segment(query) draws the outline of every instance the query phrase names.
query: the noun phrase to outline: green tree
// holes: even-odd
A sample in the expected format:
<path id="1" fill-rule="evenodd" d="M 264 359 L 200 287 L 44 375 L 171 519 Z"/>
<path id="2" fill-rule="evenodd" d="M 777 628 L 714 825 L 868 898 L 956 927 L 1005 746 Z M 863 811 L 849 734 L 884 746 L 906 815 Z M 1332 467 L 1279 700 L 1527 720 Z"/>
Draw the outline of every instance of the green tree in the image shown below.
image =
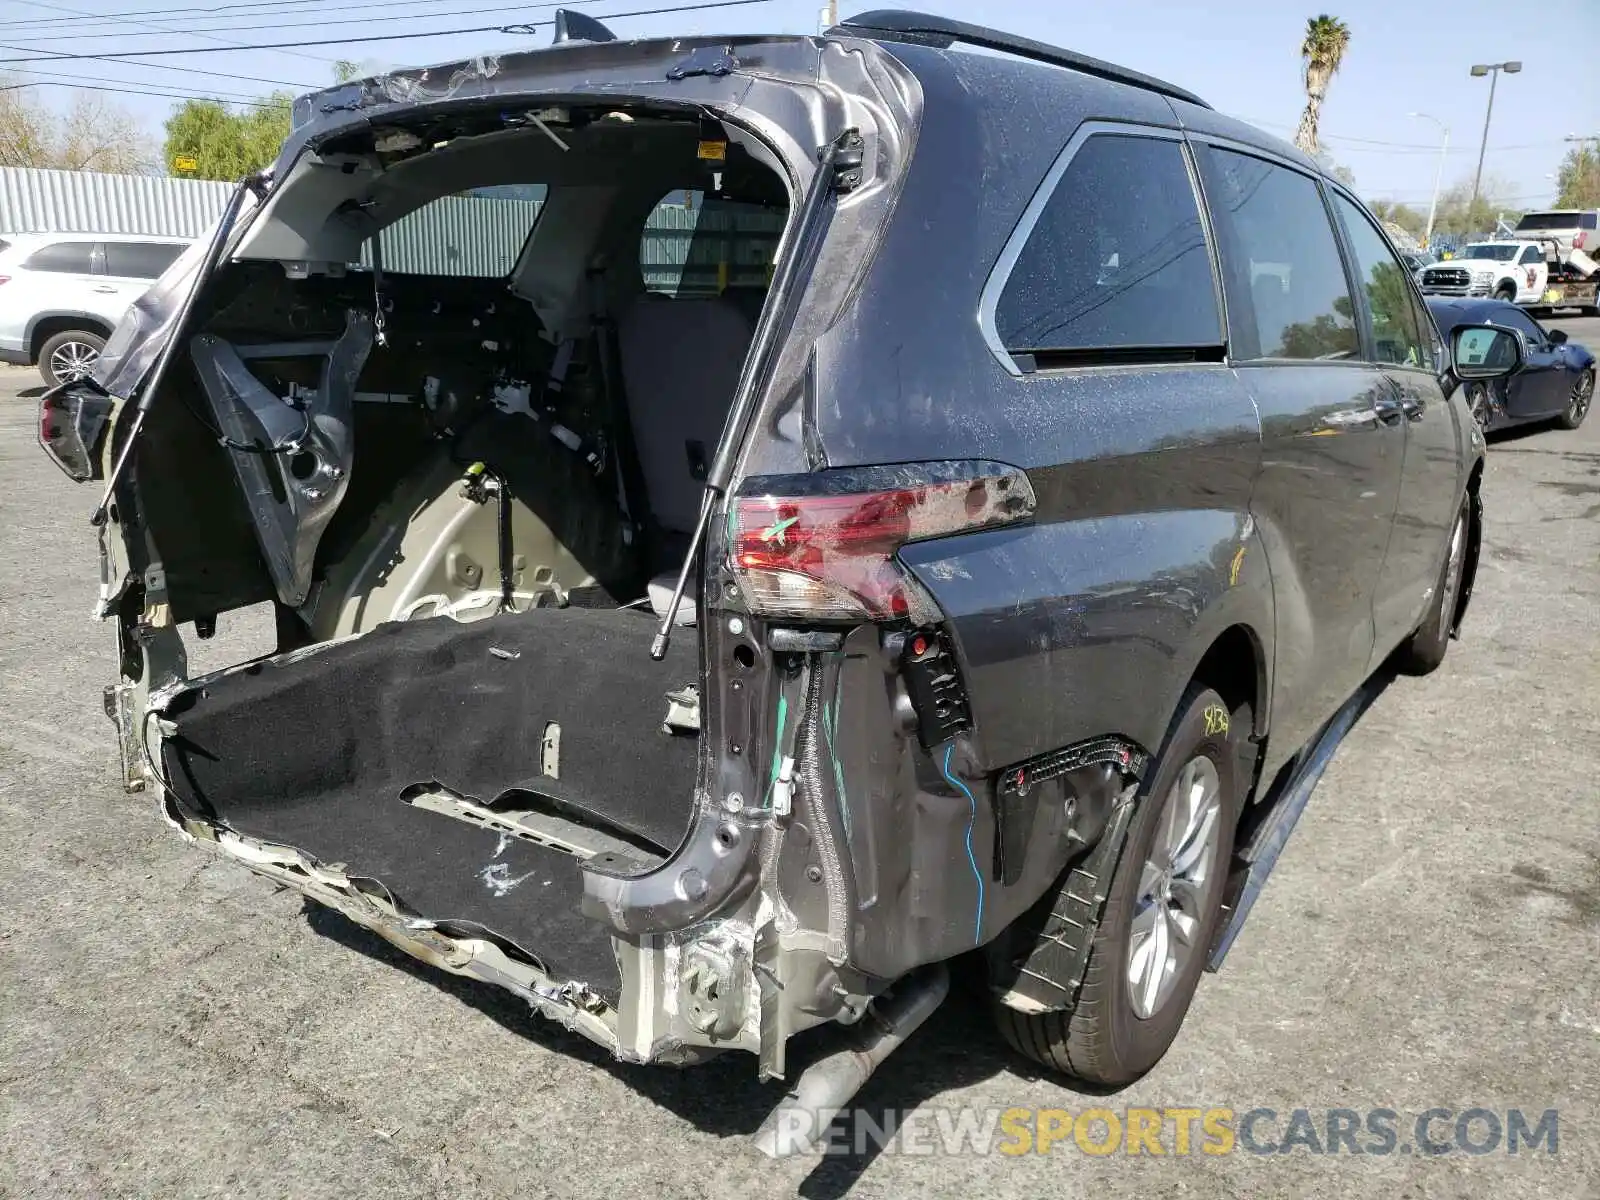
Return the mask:
<path id="1" fill-rule="evenodd" d="M 1558 196 L 1556 206 L 1562 208 L 1583 208 L 1600 207 L 1600 147 L 1589 142 L 1575 147 L 1566 154 L 1558 169 Z"/>
<path id="2" fill-rule="evenodd" d="M 290 131 L 292 97 L 286 93 L 274 93 L 260 106 L 235 109 L 213 101 L 190 100 L 175 109 L 165 124 L 164 160 L 169 173 L 194 178 L 232 181 L 270 165 Z M 194 160 L 194 169 L 179 171 L 175 164 L 180 157 Z"/>
<path id="3" fill-rule="evenodd" d="M 1349 28 L 1340 20 L 1325 14 L 1309 19 L 1300 51 L 1303 62 L 1303 80 L 1307 101 L 1295 138 L 1295 144 L 1306 153 L 1315 155 L 1319 152 L 1318 129 L 1321 107 L 1332 78 L 1340 68 L 1351 37 Z"/>
<path id="4" fill-rule="evenodd" d="M 1368 206 L 1374 215 L 1385 225 L 1394 225 L 1419 238 L 1426 230 L 1426 213 L 1413 208 L 1405 203 L 1381 199 L 1368 201 Z"/>

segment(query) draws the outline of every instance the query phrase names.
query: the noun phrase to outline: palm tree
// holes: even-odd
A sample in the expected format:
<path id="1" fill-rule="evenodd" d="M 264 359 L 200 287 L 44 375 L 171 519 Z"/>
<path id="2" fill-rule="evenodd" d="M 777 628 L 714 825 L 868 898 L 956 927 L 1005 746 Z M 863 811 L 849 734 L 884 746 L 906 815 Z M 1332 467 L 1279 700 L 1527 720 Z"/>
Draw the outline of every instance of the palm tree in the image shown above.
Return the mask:
<path id="1" fill-rule="evenodd" d="M 1339 69 L 1350 40 L 1350 29 L 1341 21 L 1328 15 L 1320 15 L 1307 21 L 1306 34 L 1301 47 L 1301 55 L 1304 61 L 1303 80 L 1308 100 L 1295 138 L 1295 144 L 1305 152 L 1314 155 L 1319 151 L 1317 136 L 1320 110 L 1329 82 Z"/>

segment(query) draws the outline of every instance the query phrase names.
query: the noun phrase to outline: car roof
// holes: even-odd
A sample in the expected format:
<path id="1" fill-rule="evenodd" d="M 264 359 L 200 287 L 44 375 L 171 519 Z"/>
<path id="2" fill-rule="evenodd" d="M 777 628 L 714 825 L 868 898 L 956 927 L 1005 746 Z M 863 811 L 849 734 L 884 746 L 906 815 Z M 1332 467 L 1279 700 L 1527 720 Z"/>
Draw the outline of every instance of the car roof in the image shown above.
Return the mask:
<path id="1" fill-rule="evenodd" d="M 1512 302 L 1488 298 L 1478 299 L 1474 298 L 1466 299 L 1435 297 L 1425 297 L 1428 307 L 1442 324 L 1454 325 L 1482 323 L 1509 309 L 1521 310 Z"/>

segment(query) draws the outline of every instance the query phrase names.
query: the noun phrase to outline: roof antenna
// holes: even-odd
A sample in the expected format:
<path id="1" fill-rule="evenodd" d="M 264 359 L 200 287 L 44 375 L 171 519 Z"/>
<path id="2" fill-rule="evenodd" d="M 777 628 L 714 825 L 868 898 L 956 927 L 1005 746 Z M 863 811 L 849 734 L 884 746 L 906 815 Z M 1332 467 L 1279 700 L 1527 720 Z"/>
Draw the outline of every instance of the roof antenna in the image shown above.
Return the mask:
<path id="1" fill-rule="evenodd" d="M 616 35 L 600 21 L 569 9 L 557 9 L 554 15 L 554 32 L 553 45 L 571 41 L 594 42 L 616 41 Z"/>

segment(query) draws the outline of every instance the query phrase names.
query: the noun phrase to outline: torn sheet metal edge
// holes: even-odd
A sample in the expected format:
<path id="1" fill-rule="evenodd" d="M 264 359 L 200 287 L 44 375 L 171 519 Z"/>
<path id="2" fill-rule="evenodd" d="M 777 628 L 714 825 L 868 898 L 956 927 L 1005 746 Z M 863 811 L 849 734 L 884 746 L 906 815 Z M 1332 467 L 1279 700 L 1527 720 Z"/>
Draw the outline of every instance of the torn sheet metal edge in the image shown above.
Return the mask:
<path id="1" fill-rule="evenodd" d="M 623 1056 L 615 1033 L 614 1010 L 579 981 L 558 982 L 537 968 L 512 957 L 491 940 L 447 935 L 427 921 L 411 918 L 356 887 L 344 873 L 316 863 L 291 847 L 255 841 L 207 823 L 197 823 L 179 815 L 180 827 L 191 841 L 209 843 L 216 851 L 259 874 L 298 891 L 369 929 L 417 960 L 450 972 L 506 989 L 524 1000 L 537 1012 Z"/>

